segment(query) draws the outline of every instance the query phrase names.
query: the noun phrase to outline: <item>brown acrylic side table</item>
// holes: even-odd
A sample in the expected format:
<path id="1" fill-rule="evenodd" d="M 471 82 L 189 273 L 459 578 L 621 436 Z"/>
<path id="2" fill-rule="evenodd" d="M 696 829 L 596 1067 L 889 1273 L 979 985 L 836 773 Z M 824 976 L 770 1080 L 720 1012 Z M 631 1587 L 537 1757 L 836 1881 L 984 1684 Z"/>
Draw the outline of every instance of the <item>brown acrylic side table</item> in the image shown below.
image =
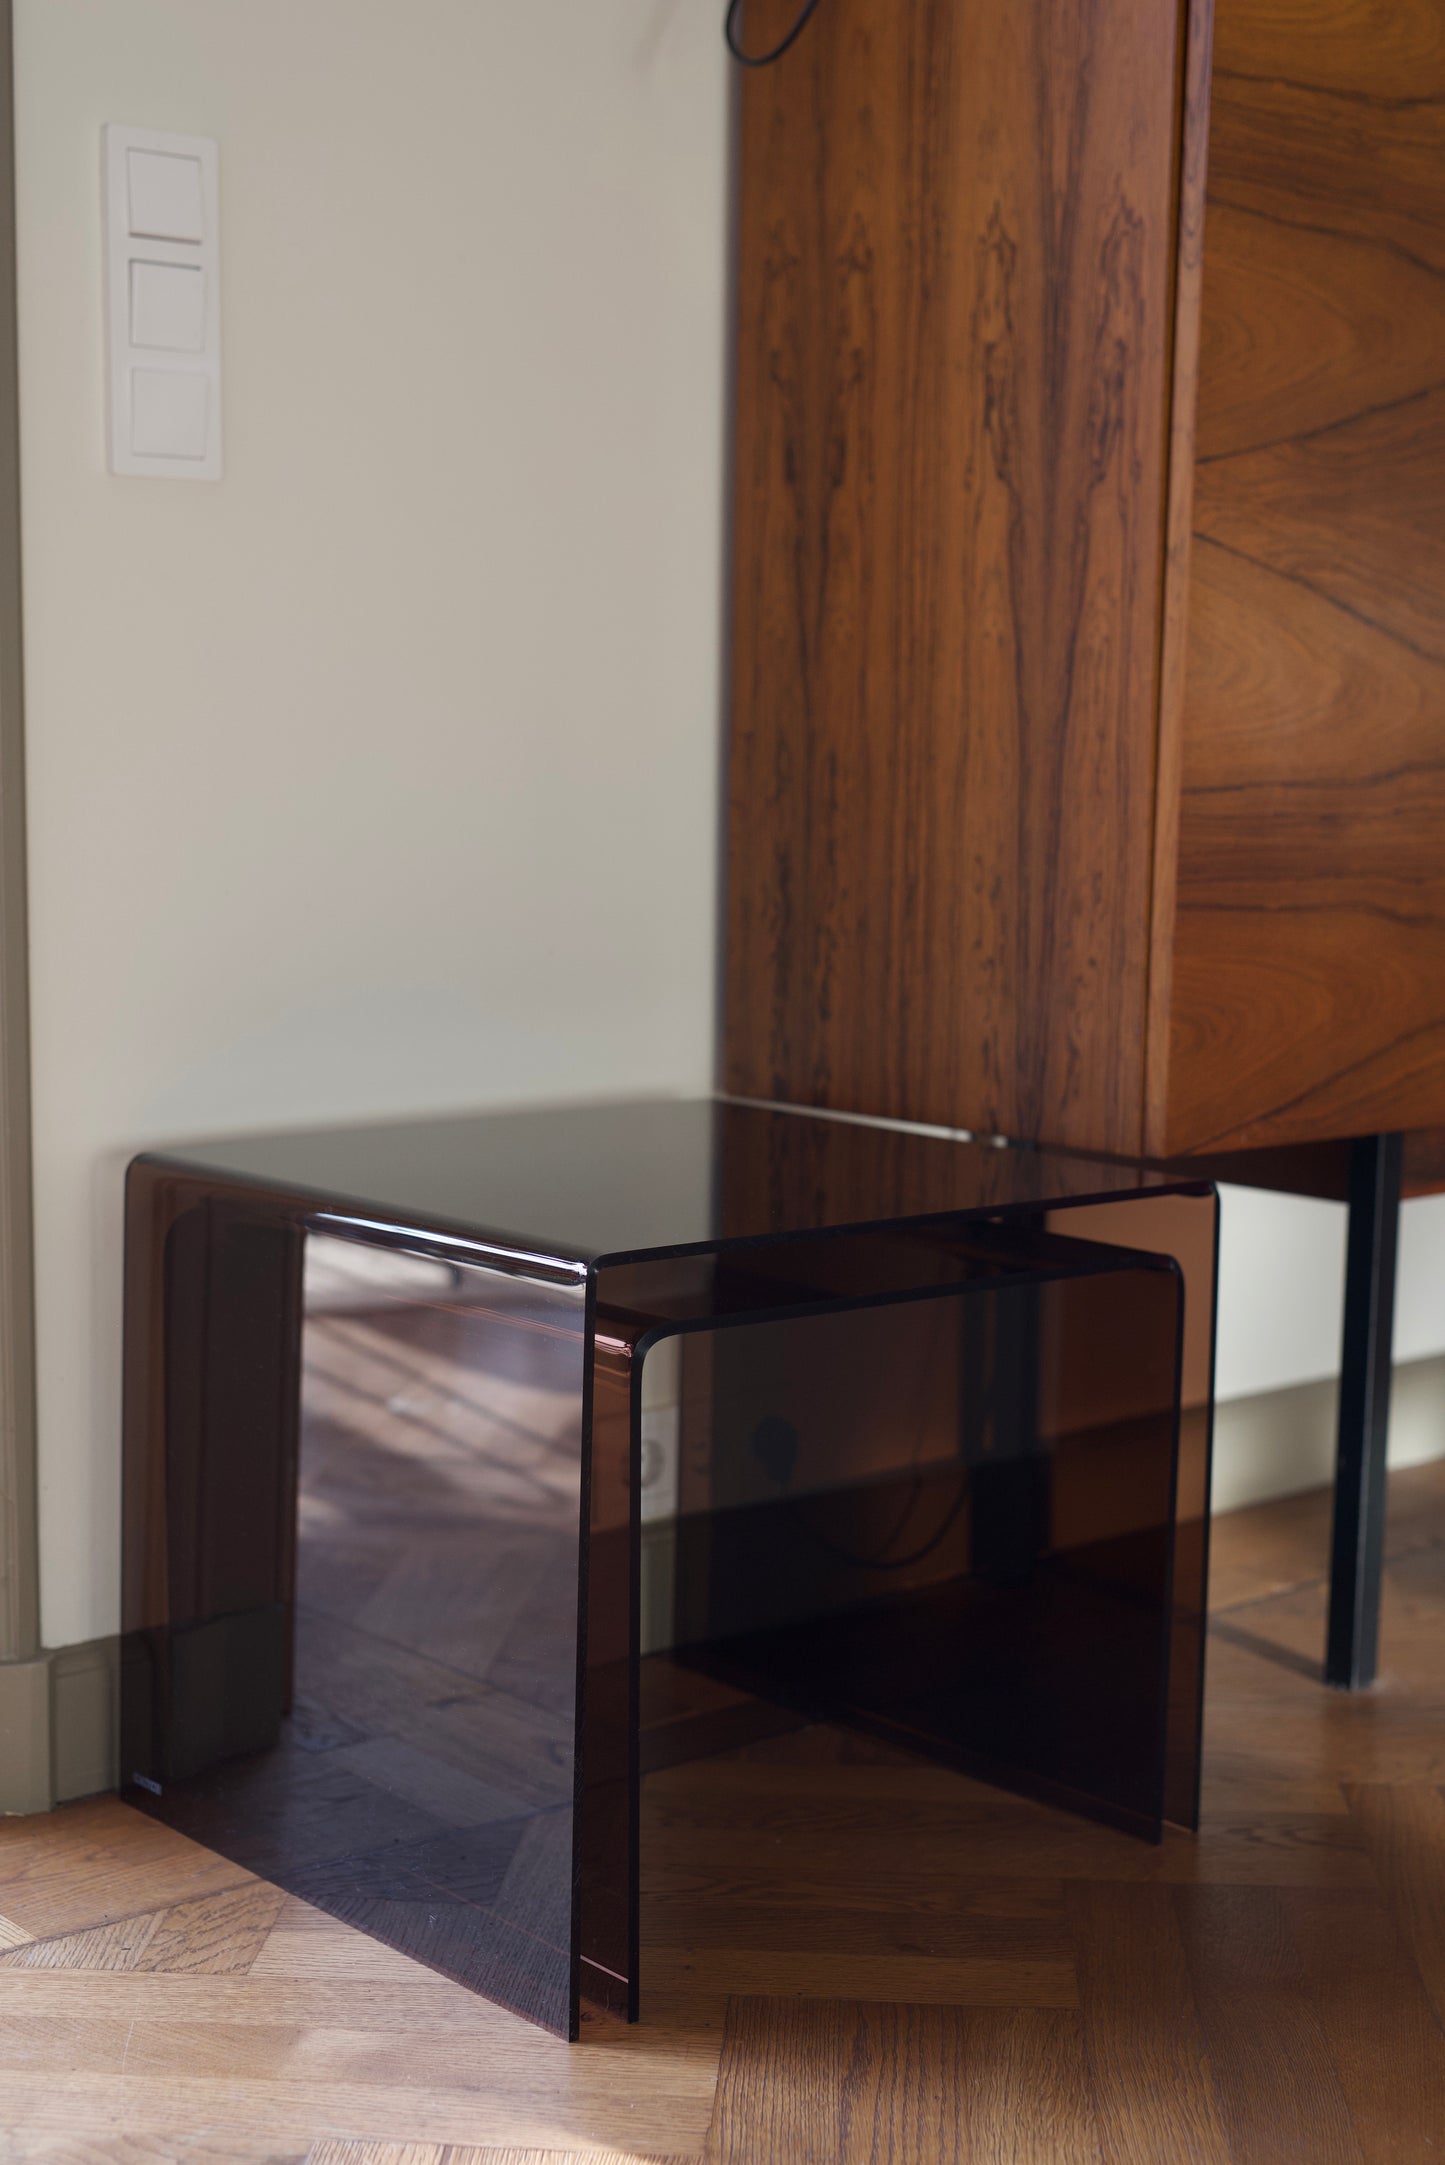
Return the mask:
<path id="1" fill-rule="evenodd" d="M 128 1177 L 122 1783 L 130 1801 L 238 1862 L 563 2035 L 576 2035 L 583 2002 L 636 2017 L 639 1791 L 649 1757 L 720 1749 L 717 1723 L 678 1721 L 692 1683 L 728 1707 L 727 1742 L 751 1713 L 851 1721 L 937 1760 L 1157 1838 L 1165 1821 L 1197 1822 L 1217 1201 L 1201 1180 L 710 1099 L 621 1103 L 193 1144 L 136 1158 Z M 665 1360 L 675 1381 L 668 1425 L 649 1424 L 647 1377 Z"/>

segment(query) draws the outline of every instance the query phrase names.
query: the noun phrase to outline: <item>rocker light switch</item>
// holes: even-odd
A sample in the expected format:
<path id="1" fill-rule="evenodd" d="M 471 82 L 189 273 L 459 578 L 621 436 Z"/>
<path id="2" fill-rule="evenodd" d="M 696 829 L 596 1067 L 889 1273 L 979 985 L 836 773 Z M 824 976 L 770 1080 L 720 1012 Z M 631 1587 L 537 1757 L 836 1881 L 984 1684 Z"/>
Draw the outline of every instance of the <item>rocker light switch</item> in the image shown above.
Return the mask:
<path id="1" fill-rule="evenodd" d="M 195 371 L 137 368 L 131 372 L 132 401 L 130 447 L 137 458 L 198 462 L 204 460 L 207 448 L 209 383 L 205 375 Z"/>
<path id="2" fill-rule="evenodd" d="M 136 148 L 127 151 L 127 229 L 132 236 L 198 244 L 206 239 L 204 174 L 201 159 L 194 155 Z"/>
<path id="3" fill-rule="evenodd" d="M 221 476 L 218 173 L 217 146 L 212 140 L 107 125 L 103 155 L 109 367 L 109 464 L 117 475 L 216 480 Z"/>
<path id="4" fill-rule="evenodd" d="M 198 266 L 132 260 L 130 267 L 130 342 L 133 346 L 200 354 L 205 348 L 205 272 Z"/>

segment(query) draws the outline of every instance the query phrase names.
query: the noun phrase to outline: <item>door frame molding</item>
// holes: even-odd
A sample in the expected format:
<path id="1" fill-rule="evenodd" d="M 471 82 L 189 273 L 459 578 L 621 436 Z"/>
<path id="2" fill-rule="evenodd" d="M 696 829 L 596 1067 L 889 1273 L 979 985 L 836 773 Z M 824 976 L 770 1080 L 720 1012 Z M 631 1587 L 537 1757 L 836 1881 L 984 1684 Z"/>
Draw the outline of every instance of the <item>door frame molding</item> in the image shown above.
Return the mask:
<path id="1" fill-rule="evenodd" d="M 36 1441 L 30 1034 L 18 398 L 13 20 L 11 0 L 0 0 L 0 1664 L 33 1663 L 40 1652 Z"/>

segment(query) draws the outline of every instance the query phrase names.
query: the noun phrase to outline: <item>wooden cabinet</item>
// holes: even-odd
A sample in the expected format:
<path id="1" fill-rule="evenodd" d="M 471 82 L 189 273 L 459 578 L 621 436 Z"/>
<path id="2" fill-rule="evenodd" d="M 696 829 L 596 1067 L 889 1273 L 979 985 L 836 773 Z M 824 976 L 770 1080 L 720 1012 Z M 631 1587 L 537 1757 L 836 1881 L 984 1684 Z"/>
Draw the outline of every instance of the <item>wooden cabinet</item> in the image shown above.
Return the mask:
<path id="1" fill-rule="evenodd" d="M 1429 0 L 954 0 L 826 0 L 786 60 L 744 80 L 741 117 L 726 1062 L 731 1091 L 1128 1153 L 1219 1149 L 1445 1123 L 1445 7 Z M 793 0 L 749 0 L 756 43 Z"/>

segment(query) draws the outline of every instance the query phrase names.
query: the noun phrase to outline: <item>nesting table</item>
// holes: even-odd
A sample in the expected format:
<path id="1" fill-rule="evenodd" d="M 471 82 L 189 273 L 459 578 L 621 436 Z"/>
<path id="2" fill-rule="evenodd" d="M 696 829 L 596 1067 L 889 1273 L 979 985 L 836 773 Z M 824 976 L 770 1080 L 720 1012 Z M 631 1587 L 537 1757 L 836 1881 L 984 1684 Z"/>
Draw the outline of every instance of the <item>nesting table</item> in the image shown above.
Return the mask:
<path id="1" fill-rule="evenodd" d="M 639 1789 L 649 1764 L 728 1747 L 769 1722 L 818 1718 L 865 1727 L 930 1758 L 1157 1839 L 1165 1821 L 1197 1821 L 1218 1201 L 1210 1183 L 1151 1169 L 726 1100 L 619 1102 L 192 1143 L 136 1158 L 127 1186 L 122 1786 L 128 1800 L 290 1890 L 567 2037 L 586 2005 L 637 2016 Z"/>

